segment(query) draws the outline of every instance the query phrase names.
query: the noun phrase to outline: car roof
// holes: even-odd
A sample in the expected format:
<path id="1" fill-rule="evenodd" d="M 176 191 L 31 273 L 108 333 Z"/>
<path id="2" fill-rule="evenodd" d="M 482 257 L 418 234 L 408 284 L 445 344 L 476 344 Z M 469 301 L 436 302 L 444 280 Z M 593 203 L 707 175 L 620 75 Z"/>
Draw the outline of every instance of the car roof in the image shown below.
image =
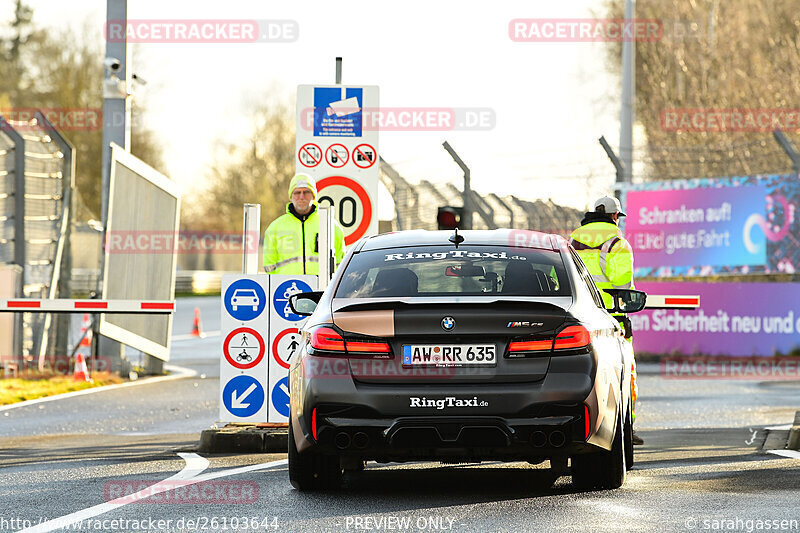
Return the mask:
<path id="1" fill-rule="evenodd" d="M 511 248 L 525 248 L 549 250 L 557 250 L 564 238 L 559 235 L 528 230 L 508 229 L 497 229 L 495 230 L 467 230 L 458 232 L 464 239 L 461 245 L 482 245 L 505 246 Z M 382 234 L 365 238 L 356 251 L 362 251 L 404 247 L 448 245 L 454 246 L 448 239 L 455 233 L 451 231 L 408 230 Z"/>

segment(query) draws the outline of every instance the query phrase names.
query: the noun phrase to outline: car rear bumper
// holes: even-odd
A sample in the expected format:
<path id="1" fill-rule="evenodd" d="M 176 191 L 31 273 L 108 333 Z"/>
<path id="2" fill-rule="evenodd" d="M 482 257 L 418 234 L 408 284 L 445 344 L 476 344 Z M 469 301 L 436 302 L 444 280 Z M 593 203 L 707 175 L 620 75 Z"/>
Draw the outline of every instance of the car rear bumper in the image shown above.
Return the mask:
<path id="1" fill-rule="evenodd" d="M 298 450 L 313 448 L 324 453 L 359 456 L 363 459 L 380 461 L 431 460 L 452 458 L 482 460 L 520 460 L 582 453 L 599 449 L 595 434 L 591 444 L 587 443 L 587 427 L 593 436 L 597 427 L 596 410 L 589 412 L 588 425 L 584 402 L 592 390 L 595 365 L 591 354 L 552 358 L 547 376 L 539 381 L 526 383 L 416 384 L 364 384 L 340 375 L 338 379 L 305 378 L 298 366 L 292 366 L 291 383 L 292 419 Z"/>

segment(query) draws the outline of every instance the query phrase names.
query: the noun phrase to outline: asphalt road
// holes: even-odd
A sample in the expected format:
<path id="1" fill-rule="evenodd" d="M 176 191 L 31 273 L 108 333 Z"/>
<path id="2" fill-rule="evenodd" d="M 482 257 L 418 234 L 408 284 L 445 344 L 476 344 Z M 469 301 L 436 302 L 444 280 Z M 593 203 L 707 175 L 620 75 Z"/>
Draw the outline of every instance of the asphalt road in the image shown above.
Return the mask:
<path id="1" fill-rule="evenodd" d="M 285 455 L 236 454 L 201 457 L 193 453 L 201 431 L 217 420 L 219 336 L 197 339 L 188 338 L 194 306 L 200 307 L 206 331 L 219 331 L 219 307 L 216 298 L 180 299 L 175 326 L 172 363 L 194 370 L 195 376 L 140 385 L 0 411 L 0 531 L 17 531 L 44 521 L 44 531 L 58 525 L 46 521 L 66 516 L 71 523 L 64 531 L 479 531 L 800 531 L 800 460 L 761 452 L 756 448 L 768 426 L 789 424 L 800 406 L 800 383 L 733 380 L 670 380 L 659 375 L 657 365 L 641 365 L 638 431 L 647 442 L 636 450 L 636 464 L 623 488 L 614 491 L 582 492 L 574 490 L 568 477 L 554 478 L 543 465 L 489 463 L 451 466 L 429 463 L 405 465 L 369 465 L 365 472 L 348 476 L 343 491 L 306 494 L 292 490 L 287 478 Z M 110 505 L 115 497 L 156 484 L 142 501 Z M 184 470 L 178 480 L 164 481 Z"/>

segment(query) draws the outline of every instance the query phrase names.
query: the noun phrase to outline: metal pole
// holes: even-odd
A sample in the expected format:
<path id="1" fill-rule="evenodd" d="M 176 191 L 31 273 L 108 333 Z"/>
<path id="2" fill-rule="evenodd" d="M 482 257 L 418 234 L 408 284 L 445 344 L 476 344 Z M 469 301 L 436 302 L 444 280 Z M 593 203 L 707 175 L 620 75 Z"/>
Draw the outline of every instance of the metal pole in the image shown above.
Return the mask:
<path id="1" fill-rule="evenodd" d="M 635 86 L 635 41 L 631 38 L 623 40 L 622 49 L 622 84 L 620 126 L 620 139 L 619 148 L 623 166 L 622 176 L 617 181 L 631 182 L 632 178 L 633 145 L 632 136 L 632 130 L 634 118 Z M 625 22 L 632 25 L 635 15 L 635 0 L 626 0 L 625 7 Z"/>
<path id="2" fill-rule="evenodd" d="M 258 273 L 258 254 L 260 231 L 260 224 L 261 208 L 260 204 L 248 204 L 243 205 L 243 256 L 242 273 L 248 275 L 253 275 Z"/>
<path id="3" fill-rule="evenodd" d="M 800 174 L 800 156 L 789 139 L 783 132 L 779 130 L 773 131 L 773 135 L 776 140 L 781 146 L 791 160 L 793 165 L 794 172 Z"/>
<path id="4" fill-rule="evenodd" d="M 342 83 L 342 57 L 336 57 L 336 66 L 335 83 L 338 85 Z"/>
<path id="5" fill-rule="evenodd" d="M 616 172 L 615 194 L 619 200 L 621 192 L 621 186 L 624 181 L 624 172 L 625 167 L 603 136 L 598 140 L 615 168 Z"/>
<path id="6" fill-rule="evenodd" d="M 335 208 L 332 206 L 319 206 L 319 228 L 318 259 L 319 263 L 318 290 L 324 291 L 329 284 L 334 270 L 334 257 L 333 253 L 334 245 L 334 218 Z"/>
<path id="7" fill-rule="evenodd" d="M 462 194 L 463 215 L 462 220 L 462 229 L 468 230 L 472 230 L 472 222 L 473 204 L 471 196 L 470 169 L 461 159 L 446 140 L 442 145 L 464 172 L 464 188 Z"/>
<path id="8" fill-rule="evenodd" d="M 127 0 L 107 0 L 107 11 L 105 73 L 103 85 L 103 95 L 102 178 L 102 194 L 101 219 L 104 231 L 107 223 L 111 158 L 111 142 L 115 143 L 127 150 L 130 146 L 130 103 L 127 97 L 127 89 L 130 83 L 128 66 L 130 54 L 125 38 L 120 42 L 113 42 L 107 37 L 111 35 L 110 24 L 122 24 L 124 34 L 127 21 Z M 111 63 L 115 60 L 118 62 L 118 67 Z"/>

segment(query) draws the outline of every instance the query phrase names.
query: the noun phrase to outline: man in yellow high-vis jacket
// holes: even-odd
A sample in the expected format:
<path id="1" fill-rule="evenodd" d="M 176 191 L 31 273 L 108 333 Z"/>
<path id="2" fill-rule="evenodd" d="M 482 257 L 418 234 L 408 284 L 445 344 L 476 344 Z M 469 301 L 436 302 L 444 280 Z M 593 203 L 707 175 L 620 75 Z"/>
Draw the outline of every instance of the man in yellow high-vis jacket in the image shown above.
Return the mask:
<path id="1" fill-rule="evenodd" d="M 270 274 L 319 274 L 319 218 L 316 201 L 317 192 L 316 183 L 313 178 L 305 174 L 297 174 L 292 179 L 289 186 L 289 195 L 290 201 L 287 205 L 285 214 L 273 221 L 265 231 L 263 251 L 264 270 Z M 334 254 L 337 265 L 342 261 L 344 254 L 344 236 L 342 228 L 334 222 Z"/>
<path id="2" fill-rule="evenodd" d="M 612 297 L 602 289 L 618 288 L 633 289 L 633 252 L 629 243 L 623 236 L 617 225 L 620 217 L 626 216 L 616 198 L 605 196 L 595 202 L 594 211 L 586 213 L 580 227 L 571 234 L 571 244 L 584 262 L 595 283 L 600 290 L 607 307 L 612 307 Z M 631 370 L 631 396 L 633 407 L 633 419 L 635 420 L 635 409 L 638 387 L 634 360 Z M 624 314 L 615 315 L 624 327 L 626 339 L 630 342 L 632 337 L 630 322 Z M 634 444 L 643 444 L 643 440 L 633 432 Z"/>

